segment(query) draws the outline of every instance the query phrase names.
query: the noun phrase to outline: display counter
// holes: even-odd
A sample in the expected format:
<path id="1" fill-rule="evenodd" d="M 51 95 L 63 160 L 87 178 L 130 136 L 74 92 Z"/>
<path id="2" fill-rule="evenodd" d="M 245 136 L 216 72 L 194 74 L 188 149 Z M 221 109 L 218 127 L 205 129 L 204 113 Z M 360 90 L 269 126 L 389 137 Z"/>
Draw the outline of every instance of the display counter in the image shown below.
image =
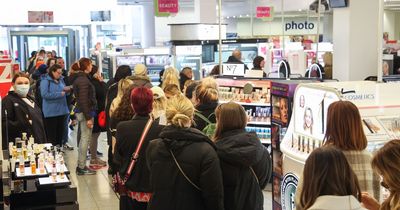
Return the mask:
<path id="1" fill-rule="evenodd" d="M 248 123 L 245 129 L 249 132 L 255 132 L 260 139 L 261 143 L 271 145 L 271 113 L 270 92 L 271 80 L 238 80 L 223 78 L 218 78 L 217 82 L 219 86 L 219 99 L 220 103 L 225 103 L 231 101 L 235 102 L 243 106 L 248 116 Z"/>
<path id="2" fill-rule="evenodd" d="M 2 192 L 4 204 L 0 206 L 7 209 L 79 209 L 77 198 L 77 188 L 71 184 L 68 167 L 65 165 L 62 154 L 49 144 L 31 144 L 32 142 L 21 140 L 14 146 L 11 142 L 8 150 L 3 150 L 4 158 L 2 161 Z"/>
<path id="3" fill-rule="evenodd" d="M 370 81 L 362 81 L 358 82 L 339 82 L 299 84 L 294 95 L 292 116 L 286 133 L 279 147 L 283 153 L 283 160 L 282 169 L 284 177 L 282 181 L 281 190 L 281 195 L 282 209 L 294 209 L 294 199 L 298 181 L 301 176 L 306 159 L 311 152 L 322 145 L 325 133 L 328 107 L 334 102 L 340 100 L 348 100 L 355 104 L 358 108 L 362 118 L 364 130 L 368 140 L 368 145 L 367 150 L 374 152 L 389 140 L 396 138 L 400 138 L 400 98 L 393 96 L 393 90 L 400 90 L 400 84 L 396 83 L 378 83 Z"/>

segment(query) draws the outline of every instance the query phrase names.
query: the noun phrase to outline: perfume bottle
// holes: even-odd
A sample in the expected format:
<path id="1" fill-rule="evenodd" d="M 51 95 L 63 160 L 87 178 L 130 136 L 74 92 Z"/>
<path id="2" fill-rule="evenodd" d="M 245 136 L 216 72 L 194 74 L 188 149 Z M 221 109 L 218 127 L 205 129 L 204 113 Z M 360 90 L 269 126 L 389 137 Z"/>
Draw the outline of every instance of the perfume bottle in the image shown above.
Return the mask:
<path id="1" fill-rule="evenodd" d="M 54 182 L 56 182 L 57 176 L 57 174 L 56 161 L 54 160 L 53 159 L 52 168 L 51 176 Z"/>
<path id="2" fill-rule="evenodd" d="M 35 155 L 32 155 L 30 161 L 30 165 L 32 174 L 36 174 L 36 166 Z"/>
<path id="3" fill-rule="evenodd" d="M 298 151 L 302 150 L 301 149 L 301 135 L 300 138 L 298 140 Z"/>
<path id="4" fill-rule="evenodd" d="M 59 160 L 60 174 L 60 178 L 63 179 L 64 179 L 64 173 L 65 175 L 64 166 L 64 160 L 62 155 L 60 155 Z"/>
<path id="5" fill-rule="evenodd" d="M 45 172 L 45 167 L 44 158 L 41 154 L 39 157 L 39 160 L 38 161 L 40 174 L 44 174 Z"/>
<path id="6" fill-rule="evenodd" d="M 25 174 L 25 171 L 24 160 L 22 156 L 20 156 L 19 162 L 19 166 L 20 174 L 23 175 Z"/>
<path id="7" fill-rule="evenodd" d="M 23 140 L 26 144 L 28 140 L 27 136 L 27 133 L 23 132 L 22 135 L 22 142 Z"/>
<path id="8" fill-rule="evenodd" d="M 309 155 L 310 151 L 310 140 L 311 139 L 307 138 L 307 152 Z"/>
<path id="9" fill-rule="evenodd" d="M 305 137 L 303 137 L 302 140 L 302 152 L 305 152 Z"/>

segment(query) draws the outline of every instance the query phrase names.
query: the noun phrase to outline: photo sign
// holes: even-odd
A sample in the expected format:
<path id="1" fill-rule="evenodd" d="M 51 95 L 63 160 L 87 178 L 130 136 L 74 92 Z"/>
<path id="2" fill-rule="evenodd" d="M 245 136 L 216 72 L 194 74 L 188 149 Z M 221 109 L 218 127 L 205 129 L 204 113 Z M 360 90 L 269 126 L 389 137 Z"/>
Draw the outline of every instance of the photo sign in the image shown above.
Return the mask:
<path id="1" fill-rule="evenodd" d="M 53 23 L 54 21 L 54 16 L 53 11 L 28 11 L 28 23 Z"/>

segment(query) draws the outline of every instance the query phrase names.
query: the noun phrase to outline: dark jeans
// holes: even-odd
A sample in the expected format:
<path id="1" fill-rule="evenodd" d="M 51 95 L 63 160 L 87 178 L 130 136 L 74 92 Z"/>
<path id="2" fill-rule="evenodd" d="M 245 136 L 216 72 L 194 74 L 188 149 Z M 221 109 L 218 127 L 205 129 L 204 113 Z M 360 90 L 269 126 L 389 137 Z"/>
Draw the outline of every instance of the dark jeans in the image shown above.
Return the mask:
<path id="1" fill-rule="evenodd" d="M 45 125 L 45 129 L 47 134 L 48 142 L 52 143 L 54 145 L 52 146 L 58 145 L 62 145 L 62 142 L 65 132 L 67 132 L 67 126 L 65 123 L 67 116 L 68 115 L 64 115 L 60 116 L 46 118 L 44 119 Z"/>
<path id="2" fill-rule="evenodd" d="M 146 210 L 147 208 L 147 204 L 149 203 L 143 202 L 139 202 L 130 198 L 131 197 L 125 196 L 120 196 L 120 210 Z"/>

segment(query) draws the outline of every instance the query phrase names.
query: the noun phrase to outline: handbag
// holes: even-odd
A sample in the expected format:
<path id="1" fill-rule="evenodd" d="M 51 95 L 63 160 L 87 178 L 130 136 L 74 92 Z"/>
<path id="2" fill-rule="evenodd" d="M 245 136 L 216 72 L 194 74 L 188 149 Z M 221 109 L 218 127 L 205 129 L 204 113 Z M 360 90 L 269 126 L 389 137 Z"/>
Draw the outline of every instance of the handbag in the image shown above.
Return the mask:
<path id="1" fill-rule="evenodd" d="M 99 127 L 104 129 L 106 126 L 106 116 L 105 111 L 101 111 L 98 115 L 97 118 L 98 116 L 98 123 Z"/>
<path id="2" fill-rule="evenodd" d="M 147 135 L 148 131 L 149 131 L 153 121 L 154 120 L 150 117 L 146 124 L 140 139 L 134 153 L 133 153 L 131 157 L 131 161 L 127 170 L 124 177 L 120 176 L 119 172 L 116 173 L 113 177 L 113 187 L 114 191 L 121 195 L 125 195 L 127 194 L 126 183 L 128 180 L 137 161 L 138 161 L 139 155 L 140 150 Z"/>

